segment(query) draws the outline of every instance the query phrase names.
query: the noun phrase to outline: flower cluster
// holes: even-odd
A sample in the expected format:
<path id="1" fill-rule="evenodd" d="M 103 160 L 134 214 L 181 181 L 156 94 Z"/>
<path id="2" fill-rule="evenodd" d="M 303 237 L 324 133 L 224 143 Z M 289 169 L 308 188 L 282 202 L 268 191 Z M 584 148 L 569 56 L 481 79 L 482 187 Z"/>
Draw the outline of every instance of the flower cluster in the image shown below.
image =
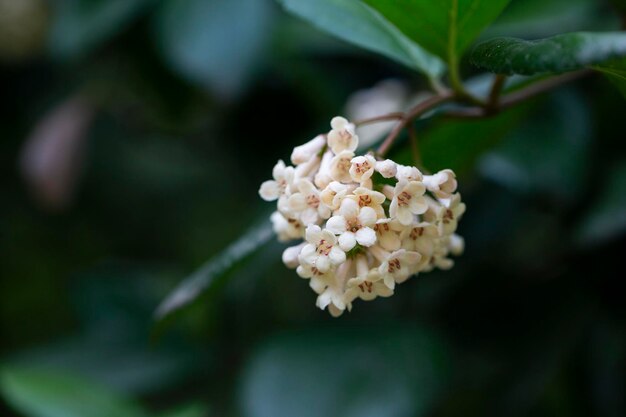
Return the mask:
<path id="1" fill-rule="evenodd" d="M 432 175 L 424 175 L 415 167 L 399 165 L 390 160 L 378 160 L 372 155 L 355 156 L 359 140 L 354 125 L 340 116 L 331 120 L 331 131 L 326 135 L 320 135 L 293 150 L 291 157 L 292 167 L 279 160 L 273 170 L 273 179 L 263 183 L 258 193 L 265 201 L 277 201 L 277 211 L 270 216 L 275 231 L 280 241 L 304 240 L 299 244 L 287 248 L 283 254 L 283 262 L 301 277 L 310 280 L 310 286 L 318 295 L 316 305 L 336 316 L 351 308 L 354 299 L 371 300 L 378 296 L 387 297 L 393 294 L 396 285 L 421 272 L 428 272 L 435 268 L 448 269 L 454 265 L 449 255 L 461 255 L 464 245 L 463 239 L 454 233 L 465 208 L 457 191 L 456 175 L 450 170 L 443 170 Z"/>

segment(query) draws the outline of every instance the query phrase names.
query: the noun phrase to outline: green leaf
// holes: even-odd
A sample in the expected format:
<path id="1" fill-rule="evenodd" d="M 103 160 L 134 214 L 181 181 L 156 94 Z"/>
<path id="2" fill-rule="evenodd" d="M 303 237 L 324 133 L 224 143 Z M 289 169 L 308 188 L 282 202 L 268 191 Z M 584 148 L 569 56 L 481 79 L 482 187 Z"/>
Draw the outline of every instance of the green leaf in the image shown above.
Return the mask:
<path id="1" fill-rule="evenodd" d="M 254 72 L 268 42 L 271 31 L 271 12 L 269 0 L 165 0 L 157 11 L 155 22 L 155 35 L 159 48 L 170 67 L 188 80 L 201 86 L 224 98 L 230 98 L 242 92 Z"/>
<path id="2" fill-rule="evenodd" d="M 576 233 L 577 241 L 581 244 L 587 245 L 594 244 L 601 244 L 624 235 L 626 232 L 626 211 L 623 209 L 626 205 L 626 162 L 623 162 L 604 175 L 604 186 L 598 200 L 594 203 L 585 217 L 579 226 Z"/>
<path id="3" fill-rule="evenodd" d="M 603 73 L 610 80 L 617 86 L 620 91 L 626 99 L 626 59 L 605 63 L 601 65 L 595 66 L 592 68 Z"/>
<path id="4" fill-rule="evenodd" d="M 620 32 L 595 33 L 589 32 L 578 32 L 560 35 L 544 39 L 529 41 L 513 38 L 498 38 L 481 43 L 472 51 L 471 60 L 474 65 L 494 73 L 510 75 L 514 74 L 531 75 L 539 73 L 559 73 L 576 70 L 626 56 L 626 33 Z"/>
<path id="5" fill-rule="evenodd" d="M 586 31 L 601 28 L 612 30 L 619 27 L 614 15 L 607 13 L 606 7 L 596 0 L 519 0 L 511 2 L 502 15 L 483 33 L 484 39 L 490 39 L 495 37 L 508 36 L 530 38 L 541 38 L 574 31 Z"/>
<path id="6" fill-rule="evenodd" d="M 54 19 L 49 39 L 49 49 L 52 54 L 61 58 L 74 58 L 87 52 L 126 28 L 139 13 L 154 0 L 61 0 L 55 3 Z"/>
<path id="7" fill-rule="evenodd" d="M 492 118 L 480 120 L 463 120 L 459 121 L 441 120 L 422 134 L 420 139 L 422 156 L 424 165 L 432 172 L 447 168 L 452 169 L 459 174 L 470 170 L 474 165 L 477 158 L 486 150 L 493 146 L 524 119 L 527 111 L 527 106 L 522 106 L 506 111 Z"/>
<path id="8" fill-rule="evenodd" d="M 206 262 L 202 267 L 178 285 L 170 295 L 161 303 L 156 312 L 156 319 L 162 320 L 192 303 L 195 300 L 208 291 L 220 284 L 227 275 L 234 267 L 254 253 L 268 242 L 274 235 L 270 223 L 264 223 L 263 225 L 253 228 L 215 257 Z"/>
<path id="9" fill-rule="evenodd" d="M 560 90 L 535 107 L 525 123 L 519 129 L 515 129 L 497 148 L 482 157 L 479 165 L 481 173 L 495 182 L 521 193 L 541 193 L 567 201 L 572 201 L 584 191 L 584 182 L 589 160 L 589 140 L 593 135 L 592 123 L 590 118 L 591 110 L 580 95 L 571 90 Z"/>
<path id="10" fill-rule="evenodd" d="M 64 373 L 38 369 L 20 368 L 3 368 L 0 372 L 0 390 L 4 398 L 14 409 L 27 416 L 32 417 L 142 417 L 148 416 L 140 406 L 111 391 L 106 388 L 79 377 Z"/>
<path id="11" fill-rule="evenodd" d="M 209 415 L 208 412 L 209 408 L 205 404 L 195 403 L 181 407 L 174 409 L 176 410 L 169 411 L 159 415 L 159 417 L 205 417 Z"/>
<path id="12" fill-rule="evenodd" d="M 438 77 L 444 71 L 444 65 L 440 60 L 424 50 L 409 39 L 397 28 L 378 13 L 359 0 L 277 0 L 288 11 L 310 22 L 317 27 L 341 39 L 366 49 L 383 55 L 409 67 L 422 72 L 430 77 Z"/>
<path id="13" fill-rule="evenodd" d="M 243 376 L 243 385 L 240 394 L 243 409 L 241 415 L 248 417 L 296 416 L 301 417 L 334 416 L 350 417 L 375 416 L 379 417 L 406 416 L 425 416 L 444 387 L 447 373 L 447 357 L 444 345 L 437 338 L 420 328 L 371 325 L 364 327 L 345 326 L 340 328 L 293 333 L 274 338 L 259 349 L 253 357 Z"/>
<path id="14" fill-rule="evenodd" d="M 447 61 L 456 60 L 476 38 L 484 28 L 490 24 L 502 11 L 511 0 L 397 0 L 393 1 L 385 0 L 364 0 L 380 12 L 410 38 L 426 49 Z"/>

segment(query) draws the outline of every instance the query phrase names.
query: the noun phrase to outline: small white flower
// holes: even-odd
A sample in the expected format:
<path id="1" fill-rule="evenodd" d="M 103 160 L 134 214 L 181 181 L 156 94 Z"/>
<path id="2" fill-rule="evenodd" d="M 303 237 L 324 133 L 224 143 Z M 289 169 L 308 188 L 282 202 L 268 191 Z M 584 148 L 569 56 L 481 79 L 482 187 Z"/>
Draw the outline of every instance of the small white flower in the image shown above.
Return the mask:
<path id="1" fill-rule="evenodd" d="M 355 126 L 342 117 L 334 117 L 331 121 L 332 130 L 328 134 L 328 145 L 336 155 L 346 150 L 350 152 L 355 151 L 358 145 L 358 137 L 355 132 Z"/>
<path id="2" fill-rule="evenodd" d="M 428 206 L 423 196 L 425 189 L 424 185 L 420 182 L 416 181 L 405 182 L 400 180 L 396 185 L 393 198 L 390 205 L 389 211 L 391 218 L 397 218 L 400 223 L 404 225 L 410 225 L 413 221 L 413 215 L 417 215 L 422 214 L 427 211 Z"/>
<path id="3" fill-rule="evenodd" d="M 385 216 L 384 210 L 382 205 L 386 199 L 384 194 L 364 187 L 358 187 L 352 192 L 354 193 L 345 197 L 351 199 L 357 203 L 360 208 L 366 207 L 370 207 L 376 211 L 377 218 L 384 218 Z"/>
<path id="4" fill-rule="evenodd" d="M 341 315 L 345 309 L 350 307 L 349 303 L 346 303 L 345 294 L 346 277 L 351 267 L 351 259 L 343 263 L 335 270 L 324 273 L 313 267 L 303 265 L 296 270 L 300 276 L 304 278 L 311 278 L 310 285 L 315 292 L 319 294 L 315 305 L 322 310 L 328 307 L 329 312 L 335 317 Z"/>
<path id="5" fill-rule="evenodd" d="M 378 244 L 384 249 L 388 251 L 394 251 L 400 249 L 402 244 L 399 232 L 404 229 L 400 223 L 396 219 L 384 218 L 377 220 L 374 230 L 376 231 Z"/>
<path id="6" fill-rule="evenodd" d="M 402 249 L 390 253 L 377 246 L 370 248 L 370 251 L 381 263 L 378 269 L 386 286 L 391 289 L 395 289 L 395 284 L 404 282 L 411 274 L 412 269 L 420 262 L 421 256 L 419 253 Z"/>
<path id="7" fill-rule="evenodd" d="M 388 159 L 383 161 L 377 161 L 376 163 L 375 170 L 381 174 L 385 178 L 391 178 L 397 175 L 397 164 L 391 160 Z"/>
<path id="8" fill-rule="evenodd" d="M 398 163 L 397 167 L 396 178 L 400 181 L 404 181 L 408 182 L 413 181 L 422 181 L 423 176 L 421 172 L 415 167 L 399 165 Z"/>
<path id="9" fill-rule="evenodd" d="M 290 166 L 285 166 L 285 163 L 280 159 L 273 169 L 273 176 L 274 180 L 269 180 L 262 183 L 258 194 L 266 201 L 273 201 L 290 194 L 290 188 L 292 185 L 294 177 L 294 168 Z"/>
<path id="10" fill-rule="evenodd" d="M 307 178 L 313 180 L 314 176 L 319 169 L 321 162 L 321 158 L 317 155 L 315 155 L 307 161 L 299 165 L 294 168 L 294 182 L 296 178 L 297 179 Z"/>
<path id="11" fill-rule="evenodd" d="M 291 161 L 294 165 L 298 165 L 309 161 L 313 157 L 319 154 L 322 150 L 326 144 L 326 139 L 323 135 L 319 135 L 310 141 L 302 145 L 295 147 L 291 155 Z"/>
<path id="12" fill-rule="evenodd" d="M 453 234 L 448 237 L 447 247 L 452 255 L 459 256 L 463 254 L 465 247 L 465 243 L 464 238 L 456 234 Z"/>
<path id="13" fill-rule="evenodd" d="M 349 170 L 352 180 L 359 183 L 363 183 L 367 180 L 373 175 L 376 164 L 376 160 L 370 155 L 366 155 L 364 156 L 357 156 L 351 160 L 351 166 Z"/>
<path id="14" fill-rule="evenodd" d="M 455 174 L 451 169 L 445 169 L 433 175 L 424 176 L 423 182 L 427 189 L 439 198 L 450 198 L 452 194 L 456 191 L 457 186 L 457 182 Z"/>
<path id="15" fill-rule="evenodd" d="M 327 230 L 322 230 L 318 225 L 312 225 L 306 228 L 306 241 L 309 243 L 305 245 L 300 254 L 299 259 L 301 263 L 315 266 L 320 271 L 325 272 L 329 270 L 332 266 L 336 266 L 346 261 L 346 253 L 337 246 L 337 239 L 334 234 Z"/>
<path id="16" fill-rule="evenodd" d="M 330 167 L 330 175 L 333 180 L 338 181 L 344 183 L 348 183 L 352 182 L 352 177 L 350 173 L 350 169 L 352 165 L 351 161 L 354 156 L 353 152 L 345 150 L 338 154 L 331 160 Z"/>
<path id="17" fill-rule="evenodd" d="M 377 296 L 386 297 L 393 295 L 393 290 L 389 288 L 385 285 L 381 275 L 377 269 L 369 269 L 368 263 L 365 256 L 359 255 L 356 260 L 357 267 L 356 272 L 357 276 L 348 280 L 345 297 L 346 300 L 352 301 L 357 297 L 363 300 L 368 301 L 375 299 Z"/>
<path id="18" fill-rule="evenodd" d="M 340 208 L 341 203 L 346 196 L 353 190 L 352 186 L 333 181 L 323 190 L 320 194 L 322 201 L 328 208 L 332 210 L 336 210 Z"/>
<path id="19" fill-rule="evenodd" d="M 283 252 L 282 257 L 283 262 L 287 267 L 291 269 L 295 269 L 300 263 L 298 259 L 302 249 L 305 245 L 305 242 L 300 243 L 300 244 L 286 248 Z"/>
<path id="20" fill-rule="evenodd" d="M 458 222 L 466 209 L 466 205 L 461 201 L 461 197 L 458 192 L 447 199 L 439 199 L 442 204 L 442 208 L 440 211 L 440 231 L 442 235 L 451 235 L 457 228 Z"/>
<path id="21" fill-rule="evenodd" d="M 331 171 L 331 163 L 335 155 L 329 149 L 324 154 L 322 158 L 321 163 L 319 170 L 314 177 L 314 182 L 316 186 L 320 189 L 324 189 L 332 182 Z"/>
<path id="22" fill-rule="evenodd" d="M 333 216 L 327 221 L 326 228 L 331 232 L 339 236 L 339 244 L 340 248 L 347 252 L 356 246 L 357 243 L 366 247 L 372 246 L 376 241 L 376 234 L 372 228 L 376 221 L 377 216 L 375 210 L 370 207 L 359 208 L 358 204 L 354 201 L 350 199 L 344 199 L 339 210 L 339 215 Z"/>
<path id="23" fill-rule="evenodd" d="M 294 218 L 286 217 L 281 212 L 274 212 L 270 217 L 273 227 L 274 232 L 276 233 L 279 241 L 287 241 L 302 238 L 304 235 L 304 227 L 300 221 Z"/>
<path id="24" fill-rule="evenodd" d="M 401 234 L 402 243 L 402 247 L 408 250 L 419 252 L 423 258 L 430 259 L 433 255 L 439 234 L 436 226 L 427 222 L 420 222 L 409 227 L 403 230 Z"/>
<path id="25" fill-rule="evenodd" d="M 299 192 L 291 195 L 288 199 L 288 208 L 291 213 L 299 214 L 301 221 L 306 225 L 317 223 L 321 219 L 325 219 L 329 218 L 331 213 L 329 208 L 321 202 L 321 198 L 319 190 L 307 179 L 302 179 L 298 181 L 297 185 Z"/>

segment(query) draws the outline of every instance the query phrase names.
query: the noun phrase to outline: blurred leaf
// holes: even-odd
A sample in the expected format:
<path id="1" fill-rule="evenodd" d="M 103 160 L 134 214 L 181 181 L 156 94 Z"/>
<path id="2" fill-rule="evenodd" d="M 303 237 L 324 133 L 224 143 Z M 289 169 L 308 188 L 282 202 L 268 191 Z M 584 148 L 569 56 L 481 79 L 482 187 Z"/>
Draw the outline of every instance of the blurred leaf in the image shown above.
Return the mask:
<path id="1" fill-rule="evenodd" d="M 30 417 L 139 417 L 146 416 L 140 406 L 103 387 L 76 376 L 60 372 L 22 368 L 5 368 L 0 371 L 0 389 L 3 396 L 12 407 Z"/>
<path id="2" fill-rule="evenodd" d="M 159 417 L 206 417 L 210 414 L 208 413 L 209 407 L 203 404 L 195 403 L 178 408 L 174 410 L 159 414 Z"/>
<path id="3" fill-rule="evenodd" d="M 626 99 L 626 59 L 616 61 L 607 63 L 593 67 L 594 69 L 603 73 L 612 82 L 617 86 L 620 91 Z"/>
<path id="4" fill-rule="evenodd" d="M 398 0 L 394 1 L 382 0 L 364 0 L 382 13 L 389 21 L 395 25 L 410 38 L 426 49 L 447 61 L 453 56 L 461 55 L 480 33 L 488 25 L 502 12 L 510 0 Z"/>
<path id="5" fill-rule="evenodd" d="M 409 39 L 376 11 L 364 4 L 359 0 L 319 0 L 315 1 L 303 0 L 276 0 L 290 12 L 307 20 L 317 27 L 339 38 L 369 50 L 379 53 L 407 66 L 422 72 L 430 77 L 439 77 L 445 68 L 443 63 Z"/>
<path id="6" fill-rule="evenodd" d="M 608 29 L 613 26 L 617 29 L 616 22 L 609 22 L 611 16 L 607 16 L 603 9 L 602 4 L 596 0 L 513 0 L 496 22 L 487 29 L 484 35 L 487 39 L 499 36 L 516 36 L 528 38 L 535 38 L 546 37 L 573 31 L 603 29 Z"/>
<path id="7" fill-rule="evenodd" d="M 425 131 L 420 137 L 423 162 L 428 169 L 434 172 L 446 168 L 452 169 L 458 173 L 469 170 L 474 164 L 476 159 L 487 149 L 495 145 L 498 141 L 523 120 L 528 108 L 521 106 L 506 111 L 488 119 L 455 121 L 447 120 L 439 121 L 431 128 Z"/>
<path id="8" fill-rule="evenodd" d="M 178 285 L 159 306 L 156 312 L 156 319 L 162 320 L 179 310 L 192 303 L 202 295 L 221 283 L 228 273 L 236 266 L 258 250 L 270 240 L 274 235 L 270 224 L 266 223 L 253 228 L 215 257 L 210 260 L 194 273 Z"/>
<path id="9" fill-rule="evenodd" d="M 539 73 L 558 73 L 575 70 L 626 56 L 626 33 L 614 32 L 600 33 L 578 32 L 560 35 L 549 38 L 532 41 L 528 41 L 512 38 L 498 38 L 481 43 L 472 51 L 471 60 L 474 65 L 492 72 L 500 74 L 514 74 L 531 75 Z"/>
<path id="10" fill-rule="evenodd" d="M 626 231 L 626 212 L 623 207 L 626 207 L 626 162 L 623 162 L 604 175 L 605 180 L 601 182 L 605 185 L 600 196 L 582 221 L 578 228 L 576 235 L 578 242 L 583 243 L 586 245 L 604 243 L 618 237 L 623 236 Z"/>
<path id="11" fill-rule="evenodd" d="M 83 54 L 124 30 L 132 20 L 147 6 L 155 0 L 60 0 L 55 3 L 54 21 L 49 40 L 49 47 L 52 54 L 62 58 L 73 58 Z"/>
<path id="12" fill-rule="evenodd" d="M 551 96 L 530 114 L 526 123 L 513 131 L 511 135 L 495 150 L 483 156 L 480 162 L 480 171 L 493 181 L 519 192 L 543 192 L 561 198 L 570 200 L 582 191 L 588 160 L 589 139 L 593 133 L 590 117 L 591 111 L 586 105 L 582 97 L 566 89 Z"/>
<path id="13" fill-rule="evenodd" d="M 366 327 L 344 327 L 331 330 L 302 332 L 284 335 L 273 339 L 256 352 L 244 375 L 241 393 L 242 415 L 248 417 L 298 416 L 303 417 L 330 416 L 352 417 L 421 416 L 426 414 L 442 390 L 447 374 L 447 356 L 442 342 L 422 329 L 371 325 Z"/>
<path id="14" fill-rule="evenodd" d="M 155 35 L 160 49 L 170 67 L 187 79 L 204 87 L 223 98 L 231 98 L 241 93 L 253 73 L 267 43 L 271 29 L 270 23 L 271 13 L 269 0 L 164 0 L 158 9 L 155 24 Z"/>

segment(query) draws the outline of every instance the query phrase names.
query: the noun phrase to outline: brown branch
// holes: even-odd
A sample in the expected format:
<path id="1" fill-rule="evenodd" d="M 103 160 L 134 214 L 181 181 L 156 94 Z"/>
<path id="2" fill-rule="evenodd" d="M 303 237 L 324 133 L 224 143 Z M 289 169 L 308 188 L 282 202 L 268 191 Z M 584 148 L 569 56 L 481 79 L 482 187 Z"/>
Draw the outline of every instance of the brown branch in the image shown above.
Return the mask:
<path id="1" fill-rule="evenodd" d="M 407 112 L 399 121 L 379 147 L 377 153 L 381 156 L 385 155 L 395 140 L 406 126 L 410 122 L 444 102 L 452 100 L 455 96 L 453 92 L 446 92 L 439 95 L 432 96 L 418 104 Z"/>
<path id="2" fill-rule="evenodd" d="M 354 121 L 354 126 L 360 126 L 380 122 L 394 120 L 399 120 L 405 117 L 405 113 L 401 112 L 394 112 L 383 115 Z"/>

